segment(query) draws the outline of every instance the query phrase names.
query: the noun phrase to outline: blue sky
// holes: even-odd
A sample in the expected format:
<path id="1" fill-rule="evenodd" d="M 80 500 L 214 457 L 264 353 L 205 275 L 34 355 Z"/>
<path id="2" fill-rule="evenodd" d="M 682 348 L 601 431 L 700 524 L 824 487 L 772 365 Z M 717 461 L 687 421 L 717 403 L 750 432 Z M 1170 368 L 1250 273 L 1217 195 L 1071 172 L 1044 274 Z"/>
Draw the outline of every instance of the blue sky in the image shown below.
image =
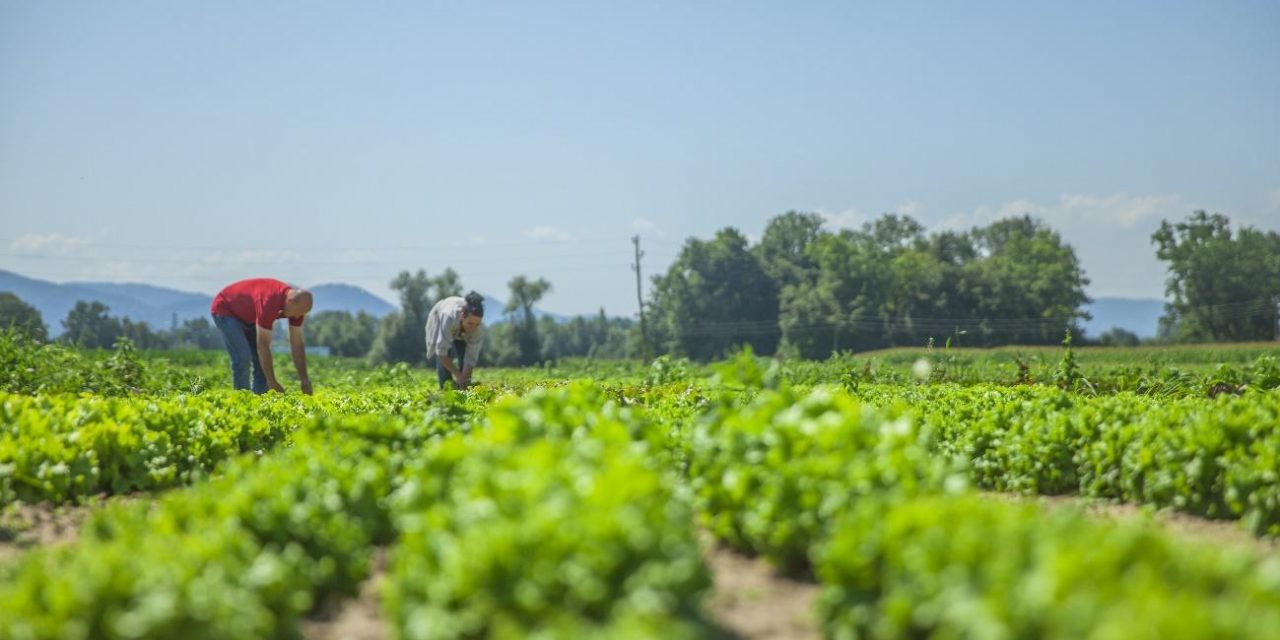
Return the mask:
<path id="1" fill-rule="evenodd" d="M 468 286 L 502 297 L 512 275 L 544 276 L 555 285 L 542 306 L 558 312 L 635 313 L 630 235 L 641 234 L 648 275 L 668 266 L 686 237 L 708 237 L 729 224 L 756 238 L 770 217 L 792 209 L 822 213 L 831 227 L 856 226 L 890 210 L 913 215 L 930 229 L 962 228 L 1025 212 L 1041 217 L 1075 245 L 1097 296 L 1162 296 L 1163 274 L 1148 239 L 1159 223 L 1204 207 L 1257 227 L 1280 230 L 1280 2 L 894 3 L 890 2 L 184 3 L 2 2 L 0 15 L 0 268 L 54 280 L 140 281 L 208 292 L 243 276 L 270 275 L 302 284 L 345 281 L 394 299 L 385 284 L 402 268 L 457 269 Z"/>

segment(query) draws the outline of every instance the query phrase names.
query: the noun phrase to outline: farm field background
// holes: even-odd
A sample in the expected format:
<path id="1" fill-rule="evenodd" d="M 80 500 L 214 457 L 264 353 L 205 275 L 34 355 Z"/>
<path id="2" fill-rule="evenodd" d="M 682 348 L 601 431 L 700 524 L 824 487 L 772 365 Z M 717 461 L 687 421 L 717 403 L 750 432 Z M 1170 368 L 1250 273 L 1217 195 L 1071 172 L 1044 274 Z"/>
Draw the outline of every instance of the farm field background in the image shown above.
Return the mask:
<path id="1" fill-rule="evenodd" d="M 311 363 L 317 393 L 258 396 L 230 391 L 222 353 L 80 351 L 0 336 L 0 638 L 338 637 L 330 624 L 356 605 L 369 615 L 354 637 L 451 638 L 510 637 L 596 638 L 824 637 L 1273 638 L 1280 620 L 1280 361 L 1274 344 L 1148 349 L 906 349 L 845 355 L 821 362 L 777 361 L 744 353 L 708 366 L 665 357 L 649 363 L 568 361 L 537 369 L 481 369 L 470 391 L 436 392 L 434 371 L 325 357 Z M 713 565 L 717 553 L 762 570 L 774 581 L 814 593 L 796 612 L 752 599 Z M 760 630 L 742 626 L 718 604 L 725 598 L 804 621 Z M 1211 535 L 1193 535 L 1164 514 L 1201 524 Z M 1099 515 L 1115 504 L 1133 505 L 1125 516 Z"/>

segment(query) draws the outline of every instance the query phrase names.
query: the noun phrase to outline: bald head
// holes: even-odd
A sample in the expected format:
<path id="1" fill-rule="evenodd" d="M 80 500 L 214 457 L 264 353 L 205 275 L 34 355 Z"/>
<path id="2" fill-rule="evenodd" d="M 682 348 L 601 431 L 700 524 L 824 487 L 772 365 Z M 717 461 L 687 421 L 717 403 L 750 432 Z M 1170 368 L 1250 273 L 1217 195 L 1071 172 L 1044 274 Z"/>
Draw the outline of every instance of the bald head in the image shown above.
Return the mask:
<path id="1" fill-rule="evenodd" d="M 307 314 L 312 310 L 313 304 L 313 297 L 311 292 L 305 289 L 294 288 L 289 290 L 286 299 L 284 313 L 285 317 L 301 317 Z"/>

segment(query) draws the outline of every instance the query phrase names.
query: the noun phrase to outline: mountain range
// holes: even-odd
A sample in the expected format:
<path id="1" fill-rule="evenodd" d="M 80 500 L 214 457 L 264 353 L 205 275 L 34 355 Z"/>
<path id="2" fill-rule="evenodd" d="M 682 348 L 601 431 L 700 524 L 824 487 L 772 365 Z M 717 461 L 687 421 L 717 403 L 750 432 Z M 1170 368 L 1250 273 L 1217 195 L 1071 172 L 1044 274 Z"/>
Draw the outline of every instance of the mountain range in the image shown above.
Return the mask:
<path id="1" fill-rule="evenodd" d="M 139 283 L 72 282 L 58 283 L 31 278 L 0 269 L 0 292 L 12 292 L 39 310 L 52 336 L 62 333 L 61 321 L 78 300 L 99 301 L 110 307 L 109 314 L 146 322 L 156 329 L 168 329 L 175 316 L 179 322 L 192 318 L 208 316 L 211 295 Z M 1102 297 L 1085 307 L 1094 317 L 1083 324 L 1088 337 L 1096 337 L 1114 327 L 1126 329 L 1143 338 L 1155 336 L 1165 302 L 1155 299 L 1115 298 Z M 310 287 L 316 302 L 314 312 L 329 311 L 365 312 L 381 318 L 398 307 L 356 285 L 329 283 Z M 486 307 L 499 311 L 505 306 L 502 300 L 486 295 Z M 537 316 L 549 316 L 563 322 L 567 317 L 535 308 Z"/>
<path id="2" fill-rule="evenodd" d="M 39 310 L 50 333 L 55 336 L 64 331 L 61 322 L 77 301 L 99 301 L 109 307 L 109 314 L 146 322 L 154 329 L 168 329 L 175 318 L 179 322 L 194 318 L 208 316 L 212 299 L 211 295 L 139 283 L 71 282 L 59 283 L 31 278 L 13 272 L 0 270 L 0 292 L 11 292 Z M 376 317 L 383 317 L 398 307 L 358 286 L 339 283 L 328 283 L 309 287 L 315 298 L 313 313 L 328 311 L 366 312 Z M 486 296 L 486 308 L 500 310 L 506 305 L 501 299 Z M 535 315 L 565 320 L 563 316 L 535 308 Z M 501 319 L 506 315 L 499 313 L 494 317 Z"/>

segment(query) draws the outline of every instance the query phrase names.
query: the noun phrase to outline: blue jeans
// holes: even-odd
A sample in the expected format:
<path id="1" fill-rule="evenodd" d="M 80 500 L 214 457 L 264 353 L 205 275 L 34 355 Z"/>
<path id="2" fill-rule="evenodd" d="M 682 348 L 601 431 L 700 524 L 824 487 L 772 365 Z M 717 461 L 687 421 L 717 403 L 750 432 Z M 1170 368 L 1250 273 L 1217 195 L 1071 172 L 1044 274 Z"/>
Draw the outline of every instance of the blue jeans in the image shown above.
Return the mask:
<path id="1" fill-rule="evenodd" d="M 267 392 L 267 383 L 264 375 L 256 346 L 256 326 L 245 323 L 232 316 L 212 315 L 214 323 L 221 332 L 227 349 L 230 355 L 233 385 L 236 390 L 250 389 L 250 363 L 253 371 L 252 388 L 254 393 L 261 394 Z"/>
<path id="2" fill-rule="evenodd" d="M 448 352 L 449 356 L 460 370 L 462 369 L 467 343 L 462 340 L 454 340 Z M 452 380 L 452 375 L 443 365 L 441 360 L 437 355 L 436 362 L 439 386 L 443 389 L 446 382 Z"/>

